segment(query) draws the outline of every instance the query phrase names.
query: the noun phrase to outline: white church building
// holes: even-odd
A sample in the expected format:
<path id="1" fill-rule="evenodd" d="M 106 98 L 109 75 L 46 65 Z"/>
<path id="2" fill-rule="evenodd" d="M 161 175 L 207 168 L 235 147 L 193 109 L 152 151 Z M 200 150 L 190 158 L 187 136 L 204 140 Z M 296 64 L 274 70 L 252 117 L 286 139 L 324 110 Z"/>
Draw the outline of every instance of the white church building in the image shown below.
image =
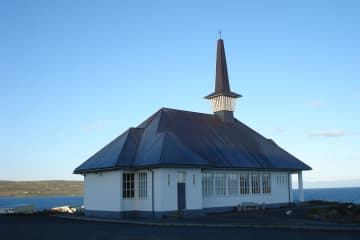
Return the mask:
<path id="1" fill-rule="evenodd" d="M 232 210 L 243 203 L 253 203 L 274 206 L 292 203 L 292 191 L 291 174 L 298 174 L 299 201 L 303 201 L 302 171 L 312 168 L 278 146 L 273 140 L 264 137 L 238 120 L 234 118 L 235 102 L 241 95 L 230 91 L 223 39 L 218 39 L 217 47 L 215 91 L 204 98 L 210 100 L 214 114 L 208 114 L 164 108 L 155 113 L 138 126 L 127 130 L 75 169 L 74 173 L 84 175 L 84 206 L 86 215 L 115 218 L 131 216 L 159 217 L 177 213 L 189 215 Z"/>

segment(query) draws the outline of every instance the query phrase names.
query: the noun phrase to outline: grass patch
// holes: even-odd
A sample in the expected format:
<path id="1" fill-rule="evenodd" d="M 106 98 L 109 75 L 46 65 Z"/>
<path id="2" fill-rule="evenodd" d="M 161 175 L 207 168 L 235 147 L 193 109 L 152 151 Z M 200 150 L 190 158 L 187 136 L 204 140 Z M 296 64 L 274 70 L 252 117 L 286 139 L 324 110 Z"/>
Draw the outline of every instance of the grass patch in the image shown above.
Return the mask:
<path id="1" fill-rule="evenodd" d="M 83 195 L 83 181 L 74 181 L 54 180 L 51 181 L 0 181 L 0 197 L 25 197 L 30 196 L 28 197 L 41 196 L 79 196 Z"/>
<path id="2" fill-rule="evenodd" d="M 324 221 L 342 223 L 360 223 L 360 205 L 358 205 L 351 203 L 339 203 L 331 202 L 329 203 L 327 202 L 326 201 L 327 205 L 323 205 L 323 207 L 319 207 L 311 208 L 307 211 L 306 218 L 312 220 Z"/>

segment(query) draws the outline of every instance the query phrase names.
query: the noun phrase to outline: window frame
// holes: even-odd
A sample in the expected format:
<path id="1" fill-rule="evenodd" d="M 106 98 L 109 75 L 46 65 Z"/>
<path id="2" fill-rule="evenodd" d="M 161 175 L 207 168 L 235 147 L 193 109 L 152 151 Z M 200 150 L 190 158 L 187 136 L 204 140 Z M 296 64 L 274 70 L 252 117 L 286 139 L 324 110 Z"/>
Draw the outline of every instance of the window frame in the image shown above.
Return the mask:
<path id="1" fill-rule="evenodd" d="M 178 171 L 177 174 L 177 183 L 185 183 L 186 181 L 186 172 L 184 171 Z"/>
<path id="2" fill-rule="evenodd" d="M 260 174 L 258 173 L 252 173 L 251 176 L 251 191 L 252 189 L 251 193 L 254 194 L 261 194 L 261 187 L 260 180 L 261 182 Z"/>
<path id="3" fill-rule="evenodd" d="M 206 172 L 202 172 L 202 196 L 205 197 L 209 197 L 214 195 L 214 181 L 213 174 L 214 173 L 205 171 Z"/>
<path id="4" fill-rule="evenodd" d="M 215 188 L 215 196 L 226 196 L 226 173 L 224 172 L 216 172 L 212 175 L 214 176 Z"/>
<path id="5" fill-rule="evenodd" d="M 228 195 L 238 195 L 239 193 L 239 177 L 237 173 L 235 172 L 230 172 L 228 173 L 227 174 L 227 181 Z"/>
<path id="6" fill-rule="evenodd" d="M 240 173 L 239 176 L 240 184 L 239 188 L 240 186 L 240 195 L 249 195 L 250 193 L 250 186 L 249 173 Z"/>
<path id="7" fill-rule="evenodd" d="M 262 193 L 265 194 L 271 194 L 271 174 L 269 173 L 265 173 L 267 174 L 262 174 Z"/>
<path id="8" fill-rule="evenodd" d="M 122 187 L 123 185 L 122 191 L 122 195 L 123 199 L 131 199 L 135 198 L 135 173 L 127 172 L 123 172 L 122 175 Z"/>
<path id="9" fill-rule="evenodd" d="M 137 172 L 138 178 L 138 198 L 143 199 L 147 198 L 147 172 L 139 172 L 138 174 Z"/>

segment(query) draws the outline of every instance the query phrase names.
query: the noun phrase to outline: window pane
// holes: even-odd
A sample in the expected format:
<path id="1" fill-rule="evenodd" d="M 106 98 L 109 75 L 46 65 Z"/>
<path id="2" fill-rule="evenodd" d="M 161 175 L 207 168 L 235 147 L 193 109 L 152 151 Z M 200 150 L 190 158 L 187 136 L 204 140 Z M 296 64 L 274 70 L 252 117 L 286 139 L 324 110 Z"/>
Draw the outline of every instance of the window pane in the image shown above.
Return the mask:
<path id="1" fill-rule="evenodd" d="M 139 198 L 146 198 L 147 196 L 147 174 L 146 172 L 142 172 L 140 173 L 139 174 L 138 190 L 138 194 Z"/>
<path id="2" fill-rule="evenodd" d="M 255 194 L 259 194 L 260 192 L 260 175 L 258 174 L 252 174 L 252 193 Z"/>
<path id="3" fill-rule="evenodd" d="M 213 174 L 210 172 L 203 172 L 202 175 L 202 192 L 204 197 L 211 196 L 213 195 L 213 186 L 214 188 L 213 181 Z"/>
<path id="4" fill-rule="evenodd" d="M 122 186 L 123 186 L 122 192 L 123 194 L 123 198 L 133 198 L 134 196 L 134 174 L 132 173 L 123 173 L 123 178 L 122 176 L 123 182 Z"/>
<path id="5" fill-rule="evenodd" d="M 245 194 L 249 194 L 249 174 L 240 174 L 240 193 L 244 195 Z"/>
<path id="6" fill-rule="evenodd" d="M 214 173 L 215 179 L 215 194 L 218 195 L 222 196 L 225 195 L 226 191 L 226 177 L 225 173 L 220 172 L 218 173 Z"/>
<path id="7" fill-rule="evenodd" d="M 263 174 L 262 177 L 262 185 L 263 193 L 271 193 L 271 175 L 269 174 Z"/>
<path id="8" fill-rule="evenodd" d="M 178 178 L 178 183 L 185 183 L 185 172 L 181 171 L 180 170 L 177 174 Z"/>
<path id="9" fill-rule="evenodd" d="M 229 173 L 228 176 L 228 187 L 229 195 L 234 195 L 238 194 L 238 188 L 239 190 L 238 181 L 238 174 L 236 173 Z"/>

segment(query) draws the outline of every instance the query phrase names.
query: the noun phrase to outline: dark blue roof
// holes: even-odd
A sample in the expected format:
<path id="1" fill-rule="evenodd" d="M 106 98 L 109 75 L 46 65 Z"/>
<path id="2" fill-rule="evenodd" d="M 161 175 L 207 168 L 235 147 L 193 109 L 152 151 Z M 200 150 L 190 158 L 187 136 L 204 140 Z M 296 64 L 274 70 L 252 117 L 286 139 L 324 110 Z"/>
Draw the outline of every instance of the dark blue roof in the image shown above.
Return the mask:
<path id="1" fill-rule="evenodd" d="M 224 123 L 216 115 L 206 114 L 163 108 L 157 112 L 136 128 L 131 128 L 111 142 L 98 152 L 74 170 L 74 173 L 81 173 L 122 168 L 167 167 L 182 167 L 222 168 L 272 170 L 310 170 L 310 167 L 281 148 L 274 141 L 265 138 L 236 119 L 233 123 Z"/>

